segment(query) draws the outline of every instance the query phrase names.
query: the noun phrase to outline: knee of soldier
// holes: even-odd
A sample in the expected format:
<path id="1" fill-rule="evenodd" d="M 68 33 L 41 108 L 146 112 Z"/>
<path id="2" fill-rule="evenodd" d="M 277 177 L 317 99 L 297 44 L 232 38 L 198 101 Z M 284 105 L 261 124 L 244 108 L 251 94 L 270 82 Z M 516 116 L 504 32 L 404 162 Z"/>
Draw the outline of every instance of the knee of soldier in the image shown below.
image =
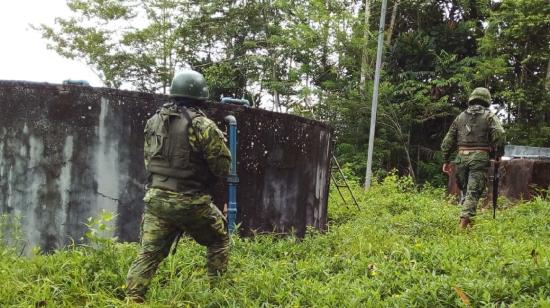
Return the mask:
<path id="1" fill-rule="evenodd" d="M 229 245 L 229 237 L 228 233 L 223 234 L 218 240 L 216 244 L 225 246 Z"/>
<path id="2" fill-rule="evenodd" d="M 226 234 L 225 234 L 214 240 L 208 245 L 209 249 L 220 250 L 227 250 L 229 247 L 229 237 L 226 232 Z"/>
<path id="3" fill-rule="evenodd" d="M 479 190 L 473 189 L 468 189 L 466 195 L 467 199 L 475 199 L 480 197 L 481 193 Z"/>
<path id="4" fill-rule="evenodd" d="M 139 254 L 141 258 L 152 259 L 163 258 L 167 256 L 169 254 L 170 250 L 170 245 L 162 244 L 159 245 L 151 244 L 152 243 L 148 244 L 142 245 L 139 251 Z"/>

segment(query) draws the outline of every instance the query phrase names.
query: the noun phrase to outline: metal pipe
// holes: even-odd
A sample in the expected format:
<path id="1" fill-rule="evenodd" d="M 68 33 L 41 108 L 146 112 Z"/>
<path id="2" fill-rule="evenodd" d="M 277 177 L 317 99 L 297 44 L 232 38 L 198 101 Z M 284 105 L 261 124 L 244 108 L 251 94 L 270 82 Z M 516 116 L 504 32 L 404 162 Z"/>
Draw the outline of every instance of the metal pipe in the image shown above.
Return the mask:
<path id="1" fill-rule="evenodd" d="M 237 186 L 239 179 L 237 173 L 237 123 L 236 119 L 233 115 L 229 115 L 224 118 L 229 126 L 229 143 L 231 155 L 231 164 L 229 176 L 227 177 L 228 187 L 228 212 L 227 216 L 228 222 L 228 229 L 231 234 L 235 230 L 237 211 Z"/>
<path id="2" fill-rule="evenodd" d="M 250 102 L 246 99 L 238 99 L 230 97 L 223 97 L 220 102 L 224 104 L 230 104 L 239 105 L 247 107 L 249 107 L 251 106 Z"/>

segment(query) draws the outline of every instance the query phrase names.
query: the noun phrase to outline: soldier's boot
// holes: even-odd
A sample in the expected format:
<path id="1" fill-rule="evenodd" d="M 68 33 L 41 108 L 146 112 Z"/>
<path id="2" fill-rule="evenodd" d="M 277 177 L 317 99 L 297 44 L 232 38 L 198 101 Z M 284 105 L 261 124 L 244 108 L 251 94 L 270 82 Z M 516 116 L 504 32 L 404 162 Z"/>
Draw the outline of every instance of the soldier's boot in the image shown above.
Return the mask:
<path id="1" fill-rule="evenodd" d="M 144 295 L 145 295 L 147 288 L 142 285 L 132 285 L 133 281 L 130 281 L 129 288 L 126 292 L 125 300 L 129 303 L 144 303 L 145 299 Z"/>
<path id="2" fill-rule="evenodd" d="M 460 230 L 465 230 L 466 228 L 471 227 L 471 222 L 469 218 L 467 217 L 461 217 L 460 220 L 459 226 Z"/>
<path id="3" fill-rule="evenodd" d="M 127 295 L 126 300 L 129 303 L 133 303 L 140 304 L 145 302 L 145 301 L 144 297 L 140 296 L 128 296 Z"/>

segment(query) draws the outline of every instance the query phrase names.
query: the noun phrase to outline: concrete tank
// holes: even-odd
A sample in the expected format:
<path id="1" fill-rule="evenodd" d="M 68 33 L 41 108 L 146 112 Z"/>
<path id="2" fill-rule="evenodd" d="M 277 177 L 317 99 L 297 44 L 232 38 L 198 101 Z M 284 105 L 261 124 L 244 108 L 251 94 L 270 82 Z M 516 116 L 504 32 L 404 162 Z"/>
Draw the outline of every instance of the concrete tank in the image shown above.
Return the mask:
<path id="1" fill-rule="evenodd" d="M 48 250 L 59 248 L 71 241 L 80 239 L 86 229 L 85 222 L 88 217 L 95 216 L 103 209 L 117 214 L 115 235 L 122 241 L 134 241 L 138 239 L 139 223 L 144 204 L 142 200 L 146 181 L 143 163 L 143 128 L 146 120 L 159 106 L 168 101 L 166 96 L 102 88 L 9 81 L 0 81 L 0 213 L 21 217 L 23 232 L 29 247 L 36 245 Z M 238 174 L 240 178 L 237 197 L 238 209 L 237 223 L 241 223 L 240 234 L 246 236 L 258 232 L 294 233 L 298 236 L 304 236 L 307 225 L 322 230 L 326 228 L 331 149 L 331 129 L 325 124 L 296 116 L 237 106 L 211 103 L 204 110 L 222 128 L 226 128 L 223 117 L 232 113 L 238 120 Z M 227 191 L 224 183 L 217 183 L 214 189 L 214 199 L 219 207 L 227 201 Z"/>

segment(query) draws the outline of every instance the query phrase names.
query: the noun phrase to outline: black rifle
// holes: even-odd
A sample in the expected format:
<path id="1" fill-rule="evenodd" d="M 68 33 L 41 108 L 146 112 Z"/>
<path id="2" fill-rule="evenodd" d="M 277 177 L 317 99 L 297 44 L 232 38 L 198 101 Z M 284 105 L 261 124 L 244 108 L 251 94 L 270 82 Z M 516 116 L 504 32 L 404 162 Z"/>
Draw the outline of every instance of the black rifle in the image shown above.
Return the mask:
<path id="1" fill-rule="evenodd" d="M 493 213 L 493 219 L 497 218 L 496 217 L 497 202 L 498 198 L 499 175 L 499 161 L 495 160 L 493 164 L 493 188 L 492 193 Z"/>

